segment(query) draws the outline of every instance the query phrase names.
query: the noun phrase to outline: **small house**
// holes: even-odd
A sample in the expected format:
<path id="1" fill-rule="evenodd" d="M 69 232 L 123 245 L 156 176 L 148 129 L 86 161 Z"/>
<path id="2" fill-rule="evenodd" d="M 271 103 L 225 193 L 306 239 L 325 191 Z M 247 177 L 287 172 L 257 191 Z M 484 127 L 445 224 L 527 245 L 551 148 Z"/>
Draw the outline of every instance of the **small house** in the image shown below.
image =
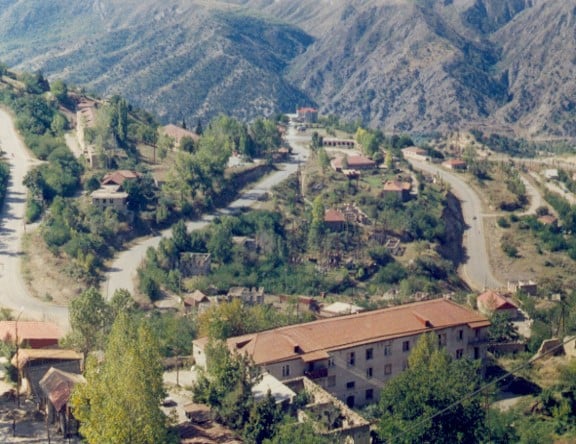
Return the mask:
<path id="1" fill-rule="evenodd" d="M 227 302 L 231 302 L 235 299 L 240 299 L 243 304 L 250 305 L 259 305 L 264 303 L 264 296 L 265 292 L 263 287 L 231 287 L 228 291 L 226 298 Z"/>
<path id="2" fill-rule="evenodd" d="M 340 231 L 344 229 L 346 225 L 346 219 L 345 215 L 341 212 L 335 209 L 329 209 L 325 211 L 324 219 L 324 223 L 327 228 L 334 231 Z"/>
<path id="3" fill-rule="evenodd" d="M 498 292 L 492 290 L 488 290 L 478 296 L 477 301 L 478 310 L 489 317 L 495 313 L 504 313 L 511 319 L 517 319 L 521 317 L 521 313 L 517 305 L 508 297 Z"/>
<path id="4" fill-rule="evenodd" d="M 442 163 L 442 167 L 443 166 L 448 169 L 455 170 L 464 170 L 468 167 L 465 161 L 461 159 L 448 159 Z"/>
<path id="5" fill-rule="evenodd" d="M 42 395 L 42 403 L 45 407 L 47 418 L 47 423 L 58 423 L 58 431 L 62 433 L 65 438 L 78 432 L 78 423 L 75 419 L 68 403 L 74 388 L 77 384 L 86 384 L 85 378 L 80 374 L 63 371 L 54 367 L 50 367 L 39 382 Z"/>
<path id="6" fill-rule="evenodd" d="M 528 280 L 524 281 L 520 280 L 515 282 L 508 281 L 507 286 L 508 291 L 515 293 L 520 292 L 526 294 L 533 295 L 533 296 L 537 295 L 537 283 L 532 280 Z"/>
<path id="7" fill-rule="evenodd" d="M 411 182 L 406 182 L 393 180 L 385 181 L 382 191 L 382 197 L 394 196 L 403 202 L 408 200 L 411 189 Z"/>
<path id="8" fill-rule="evenodd" d="M 41 348 L 57 346 L 59 341 L 64 335 L 61 329 L 55 324 L 49 322 L 33 321 L 0 321 L 0 339 L 4 342 L 36 349 Z"/>
<path id="9" fill-rule="evenodd" d="M 347 169 L 358 170 L 363 170 L 374 169 L 376 165 L 374 161 L 364 156 L 360 155 L 350 155 L 352 156 L 338 157 L 331 161 L 331 166 L 335 171 L 340 172 Z"/>
<path id="10" fill-rule="evenodd" d="M 84 355 L 73 350 L 63 349 L 18 349 L 11 362 L 13 366 L 17 368 L 21 378 L 22 386 L 28 394 L 32 395 L 37 399 L 42 399 L 42 394 L 39 383 L 48 370 L 53 367 L 63 371 L 78 374 L 82 373 Z"/>

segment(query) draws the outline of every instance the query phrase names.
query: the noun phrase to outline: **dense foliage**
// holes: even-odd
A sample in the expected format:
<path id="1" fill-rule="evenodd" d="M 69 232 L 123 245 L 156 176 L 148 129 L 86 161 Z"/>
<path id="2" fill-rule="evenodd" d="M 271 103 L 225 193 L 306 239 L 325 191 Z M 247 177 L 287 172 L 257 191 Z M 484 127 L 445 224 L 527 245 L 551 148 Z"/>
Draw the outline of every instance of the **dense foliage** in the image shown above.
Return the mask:
<path id="1" fill-rule="evenodd" d="M 103 360 L 99 362 L 94 355 L 88 358 L 85 372 L 86 384 L 80 384 L 75 387 L 71 400 L 71 405 L 75 416 L 80 422 L 80 432 L 88 443 L 165 443 L 170 442 L 168 434 L 168 420 L 160 408 L 160 404 L 165 395 L 163 386 L 161 361 L 157 341 L 146 323 L 136 321 L 124 313 L 120 313 L 113 325 L 107 343 Z"/>
<path id="2" fill-rule="evenodd" d="M 408 368 L 384 386 L 380 399 L 380 410 L 379 431 L 381 436 L 386 442 L 403 443 L 412 443 L 433 442 L 437 443 L 476 442 L 478 435 L 484 424 L 484 412 L 478 397 L 465 398 L 481 386 L 476 364 L 466 359 L 452 360 L 445 349 L 438 349 L 436 338 L 431 333 L 421 337 L 408 359 Z"/>

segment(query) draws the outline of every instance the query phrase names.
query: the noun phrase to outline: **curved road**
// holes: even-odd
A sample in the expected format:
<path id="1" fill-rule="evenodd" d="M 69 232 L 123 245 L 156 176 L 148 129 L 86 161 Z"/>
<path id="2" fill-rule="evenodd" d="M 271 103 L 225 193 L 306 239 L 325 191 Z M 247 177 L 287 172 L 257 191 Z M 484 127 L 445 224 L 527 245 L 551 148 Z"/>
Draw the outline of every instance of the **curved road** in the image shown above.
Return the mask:
<path id="1" fill-rule="evenodd" d="M 480 199 L 474 190 L 463 180 L 457 176 L 448 172 L 433 164 L 425 162 L 409 160 L 414 168 L 439 177 L 450 185 L 453 192 L 461 202 L 463 217 L 467 225 L 464 235 L 463 243 L 466 250 L 467 260 L 462 266 L 462 278 L 472 288 L 480 291 L 486 288 L 498 288 L 504 286 L 492 273 L 487 248 L 487 244 L 484 233 L 482 207 Z"/>
<path id="2" fill-rule="evenodd" d="M 205 228 L 216 215 L 230 214 L 239 209 L 254 206 L 260 197 L 293 174 L 297 172 L 300 162 L 305 162 L 308 156 L 307 146 L 310 140 L 308 136 L 298 136 L 295 127 L 291 124 L 288 128 L 286 138 L 293 150 L 293 155 L 290 162 L 278 165 L 279 170 L 267 176 L 246 192 L 242 193 L 238 199 L 231 203 L 228 207 L 213 214 L 205 215 L 198 221 L 188 222 L 187 227 L 189 231 Z M 130 248 L 121 252 L 113 262 L 103 285 L 102 292 L 107 300 L 111 297 L 117 289 L 125 289 L 134 294 L 134 286 L 137 270 L 143 259 L 149 247 L 157 248 L 162 238 L 171 237 L 171 229 L 165 229 L 157 236 L 146 238 L 137 242 Z"/>
<path id="3" fill-rule="evenodd" d="M 31 156 L 15 130 L 11 116 L 4 110 L 0 109 L 0 140 L 1 146 L 10 165 L 10 179 L 7 196 L 0 215 L 0 305 L 13 310 L 14 315 L 22 314 L 22 319 L 29 319 L 51 321 L 59 325 L 63 330 L 68 330 L 68 309 L 64 306 L 57 306 L 40 300 L 30 295 L 22 279 L 21 272 L 22 248 L 21 249 L 22 237 L 25 230 L 24 217 L 27 191 L 22 182 L 24 177 L 30 168 L 36 161 Z"/>

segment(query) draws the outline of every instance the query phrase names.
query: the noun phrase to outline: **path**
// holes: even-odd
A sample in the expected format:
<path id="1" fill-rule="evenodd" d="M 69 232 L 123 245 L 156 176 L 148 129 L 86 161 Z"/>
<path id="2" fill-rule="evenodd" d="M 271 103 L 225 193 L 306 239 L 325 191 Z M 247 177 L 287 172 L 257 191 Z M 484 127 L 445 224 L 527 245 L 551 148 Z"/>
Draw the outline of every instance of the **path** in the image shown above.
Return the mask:
<path id="1" fill-rule="evenodd" d="M 14 314 L 22 313 L 22 318 L 51 321 L 57 324 L 64 329 L 68 330 L 68 312 L 67 307 L 53 305 L 35 298 L 29 293 L 21 276 L 21 263 L 23 252 L 21 246 L 26 227 L 24 220 L 27 190 L 22 182 L 26 174 L 36 161 L 31 155 L 19 137 L 14 127 L 10 114 L 4 110 L 0 109 L 0 141 L 10 165 L 10 179 L 7 197 L 1 211 L 0 242 L 0 305 L 13 310 Z"/>

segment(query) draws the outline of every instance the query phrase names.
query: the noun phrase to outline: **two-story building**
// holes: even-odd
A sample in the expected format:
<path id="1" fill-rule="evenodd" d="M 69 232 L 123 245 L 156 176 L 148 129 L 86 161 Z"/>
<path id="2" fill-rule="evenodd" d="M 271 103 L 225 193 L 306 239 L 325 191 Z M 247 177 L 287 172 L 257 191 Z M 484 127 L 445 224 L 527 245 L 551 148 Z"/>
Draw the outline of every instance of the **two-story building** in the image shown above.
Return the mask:
<path id="1" fill-rule="evenodd" d="M 409 354 L 422 334 L 429 333 L 437 337 L 439 346 L 444 347 L 456 360 L 465 357 L 482 360 L 485 356 L 489 322 L 486 317 L 448 300 L 437 299 L 284 327 L 228 339 L 228 347 L 232 352 L 249 354 L 255 364 L 281 381 L 304 375 L 350 406 L 356 406 L 378 401 L 379 391 L 386 382 L 406 369 Z M 193 354 L 197 365 L 206 366 L 205 348 L 208 342 L 207 337 L 193 341 Z"/>

